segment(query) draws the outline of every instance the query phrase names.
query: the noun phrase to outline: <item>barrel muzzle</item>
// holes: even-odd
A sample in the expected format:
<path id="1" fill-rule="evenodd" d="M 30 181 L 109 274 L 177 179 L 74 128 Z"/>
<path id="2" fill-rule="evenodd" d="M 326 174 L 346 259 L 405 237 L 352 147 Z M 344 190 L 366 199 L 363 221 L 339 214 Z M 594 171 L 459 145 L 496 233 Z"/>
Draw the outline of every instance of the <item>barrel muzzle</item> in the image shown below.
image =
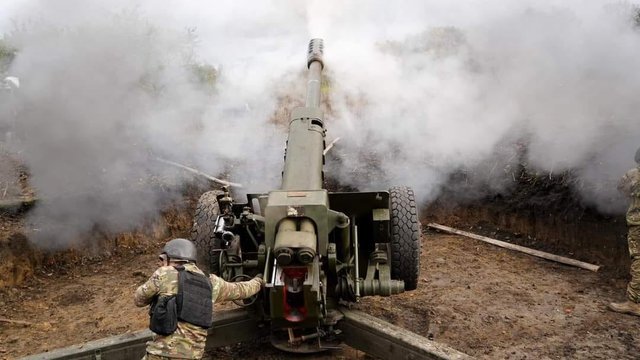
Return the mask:
<path id="1" fill-rule="evenodd" d="M 323 60 L 323 40 L 318 38 L 314 39 L 311 39 L 309 43 L 308 56 L 307 61 L 309 69 L 312 62 L 317 61 L 324 67 Z"/>

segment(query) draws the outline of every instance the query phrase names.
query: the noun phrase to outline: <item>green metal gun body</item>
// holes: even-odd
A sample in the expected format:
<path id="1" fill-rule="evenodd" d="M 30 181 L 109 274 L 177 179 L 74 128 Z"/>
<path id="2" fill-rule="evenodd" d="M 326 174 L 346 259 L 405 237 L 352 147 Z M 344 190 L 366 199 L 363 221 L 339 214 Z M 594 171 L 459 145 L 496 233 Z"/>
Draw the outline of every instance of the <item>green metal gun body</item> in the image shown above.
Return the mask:
<path id="1" fill-rule="evenodd" d="M 313 39 L 309 44 L 306 63 L 308 72 L 305 106 L 291 110 L 281 187 L 266 194 L 247 194 L 247 203 L 235 203 L 227 187 L 222 193 L 209 192 L 204 194 L 198 204 L 192 233 L 211 270 L 229 281 L 250 277 L 260 272 L 264 274 L 266 285 L 261 300 L 242 304 L 254 308 L 263 320 L 269 322 L 272 334 L 285 334 L 272 337 L 272 343 L 288 350 L 298 349 L 300 343 L 316 342 L 316 348 L 328 342 L 334 335 L 340 316 L 336 315 L 339 301 L 358 301 L 360 297 L 376 295 L 387 296 L 414 289 L 418 280 L 420 248 L 420 229 L 412 190 L 406 187 L 393 187 L 389 190 L 369 192 L 329 192 L 324 186 L 325 141 L 326 131 L 321 105 L 322 73 L 324 67 L 322 39 Z"/>
<path id="2" fill-rule="evenodd" d="M 282 325 L 316 325 L 323 316 L 322 310 L 326 297 L 326 289 L 321 289 L 321 284 L 326 284 L 326 279 L 321 273 L 321 261 L 327 254 L 329 233 L 338 225 L 347 226 L 349 219 L 345 214 L 330 210 L 328 193 L 323 187 L 323 172 L 325 140 L 325 128 L 320 103 L 321 73 L 324 66 L 322 60 L 323 44 L 321 39 L 314 39 L 310 42 L 307 60 L 308 72 L 306 106 L 292 110 L 285 156 L 285 161 L 281 190 L 270 192 L 265 212 L 265 237 L 267 247 L 273 249 L 274 261 L 269 280 L 270 313 L 272 322 Z"/>

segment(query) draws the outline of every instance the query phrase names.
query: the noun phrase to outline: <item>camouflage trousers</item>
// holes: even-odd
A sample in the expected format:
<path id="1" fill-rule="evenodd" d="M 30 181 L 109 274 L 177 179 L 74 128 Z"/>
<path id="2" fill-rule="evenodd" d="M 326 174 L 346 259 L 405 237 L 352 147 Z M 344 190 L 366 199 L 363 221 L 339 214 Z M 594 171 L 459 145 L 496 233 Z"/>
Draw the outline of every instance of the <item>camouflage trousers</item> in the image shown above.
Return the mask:
<path id="1" fill-rule="evenodd" d="M 640 226 L 629 226 L 628 233 L 628 241 L 631 264 L 630 269 L 631 279 L 627 288 L 627 295 L 629 300 L 640 304 Z"/>

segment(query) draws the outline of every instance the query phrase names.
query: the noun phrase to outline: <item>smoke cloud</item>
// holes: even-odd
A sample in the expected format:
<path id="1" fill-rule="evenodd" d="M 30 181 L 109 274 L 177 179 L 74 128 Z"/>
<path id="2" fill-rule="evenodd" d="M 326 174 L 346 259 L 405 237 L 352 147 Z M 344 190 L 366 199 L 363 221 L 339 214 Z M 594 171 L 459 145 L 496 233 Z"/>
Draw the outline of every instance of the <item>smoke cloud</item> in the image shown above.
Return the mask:
<path id="1" fill-rule="evenodd" d="M 579 179 L 575 186 L 586 202 L 609 212 L 620 212 L 625 203 L 615 191 L 615 182 L 631 166 L 640 135 L 637 119 L 640 76 L 633 68 L 640 55 L 640 36 L 634 20 L 637 7 L 631 3 L 586 4 L 576 1 L 457 1 L 408 1 L 397 4 L 381 1 L 274 1 L 254 3 L 189 1 L 111 1 L 109 7 L 97 1 L 4 1 L 0 6 L 0 33 L 18 52 L 6 74 L 21 78 L 21 86 L 10 101 L 0 101 L 1 123 L 16 122 L 17 139 L 10 146 L 27 161 L 38 196 L 45 200 L 31 213 L 33 224 L 56 223 L 55 230 L 35 231 L 34 240 L 44 247 L 62 247 L 97 224 L 116 231 L 128 229 L 155 213 L 168 194 L 149 184 L 148 173 L 180 184 L 185 174 L 149 160 L 160 157 L 189 164 L 214 175 L 223 174 L 244 185 L 247 192 L 269 191 L 279 185 L 286 128 L 272 120 L 285 97 L 301 97 L 307 40 L 314 37 L 325 38 L 325 67 L 329 80 L 327 121 L 329 140 L 342 137 L 332 152 L 341 159 L 328 169 L 344 183 L 366 190 L 401 184 L 413 186 L 421 201 L 434 200 L 453 172 L 472 173 L 486 191 L 508 191 L 505 170 L 524 161 L 532 171 L 554 175 L 570 169 Z"/>
<path id="2" fill-rule="evenodd" d="M 325 31 L 350 35 L 340 38 L 339 49 L 333 49 L 330 56 L 338 58 L 335 68 L 342 92 L 336 92 L 331 101 L 343 120 L 337 124 L 341 133 L 350 133 L 350 157 L 346 157 L 342 171 L 353 181 L 380 187 L 382 183 L 410 183 L 428 200 L 438 195 L 439 186 L 451 173 L 462 170 L 474 173 L 481 177 L 497 167 L 492 176 L 497 181 L 503 170 L 522 160 L 534 172 L 553 174 L 572 169 L 581 180 L 576 188 L 587 202 L 599 206 L 602 211 L 619 211 L 623 205 L 614 184 L 626 170 L 634 165 L 633 155 L 639 144 L 638 105 L 634 99 L 640 79 L 632 69 L 640 50 L 638 29 L 633 20 L 635 7 L 624 3 L 610 5 L 574 3 L 511 3 L 502 1 L 485 4 L 460 3 L 444 5 L 421 4 L 397 19 L 398 28 L 384 28 L 386 36 L 366 31 L 355 33 L 341 26 L 353 26 L 339 21 L 316 24 Z M 378 176 L 368 176 L 360 172 L 359 160 L 376 153 Z M 381 9 L 370 18 L 393 16 Z M 524 158 L 515 155 L 524 144 L 528 148 Z M 356 59 L 347 54 L 348 49 L 359 54 Z"/>

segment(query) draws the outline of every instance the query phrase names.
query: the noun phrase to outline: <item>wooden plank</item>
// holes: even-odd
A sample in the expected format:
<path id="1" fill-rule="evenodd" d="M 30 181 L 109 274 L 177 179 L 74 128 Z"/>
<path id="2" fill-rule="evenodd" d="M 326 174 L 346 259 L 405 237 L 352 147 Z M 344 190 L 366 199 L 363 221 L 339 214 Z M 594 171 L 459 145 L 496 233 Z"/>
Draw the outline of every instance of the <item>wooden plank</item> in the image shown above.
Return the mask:
<path id="1" fill-rule="evenodd" d="M 444 344 L 429 340 L 419 335 L 380 319 L 357 310 L 343 309 L 339 310 L 344 314 L 344 318 L 337 325 L 343 334 L 345 343 L 353 348 L 383 359 L 405 359 L 409 360 L 428 359 L 463 360 L 473 358 Z"/>
<path id="2" fill-rule="evenodd" d="M 501 247 L 525 253 L 534 256 L 561 263 L 585 269 L 596 272 L 599 270 L 600 266 L 565 257 L 537 250 L 502 241 L 452 228 L 450 227 L 434 223 L 430 223 L 426 225 L 432 228 L 459 235 L 471 238 L 492 244 Z"/>

